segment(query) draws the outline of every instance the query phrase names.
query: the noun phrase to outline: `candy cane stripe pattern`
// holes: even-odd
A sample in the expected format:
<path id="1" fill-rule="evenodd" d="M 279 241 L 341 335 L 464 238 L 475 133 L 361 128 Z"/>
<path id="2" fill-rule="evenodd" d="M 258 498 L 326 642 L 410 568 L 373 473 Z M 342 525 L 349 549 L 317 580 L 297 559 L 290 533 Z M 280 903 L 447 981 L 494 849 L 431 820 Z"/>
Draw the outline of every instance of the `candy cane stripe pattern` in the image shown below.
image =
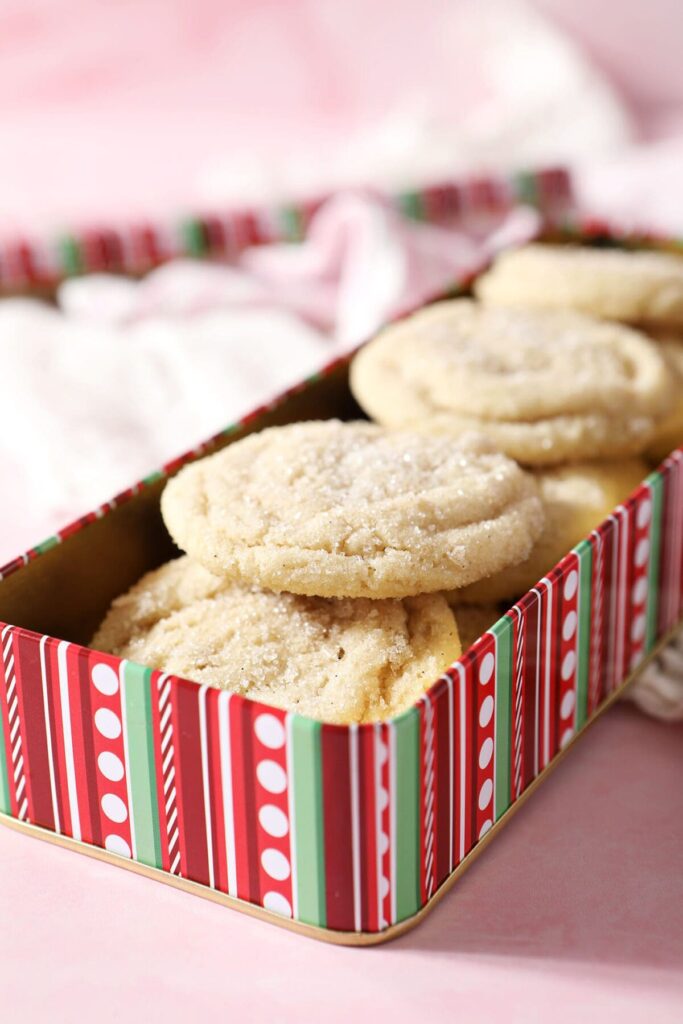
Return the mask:
<path id="1" fill-rule="evenodd" d="M 13 646 L 13 635 L 10 627 L 5 627 L 0 636 L 1 654 L 4 673 L 8 731 L 8 744 L 11 756 L 11 782 L 13 786 L 17 817 L 21 820 L 26 820 L 28 811 L 28 799 L 26 791 L 26 768 L 24 759 L 19 708 L 19 703 Z"/>
<path id="2" fill-rule="evenodd" d="M 157 693 L 159 716 L 159 724 L 161 739 L 163 809 L 166 823 L 166 838 L 169 864 L 168 869 L 172 874 L 180 874 L 180 855 L 175 755 L 174 732 L 171 699 L 171 681 L 167 675 L 161 675 L 157 681 Z"/>

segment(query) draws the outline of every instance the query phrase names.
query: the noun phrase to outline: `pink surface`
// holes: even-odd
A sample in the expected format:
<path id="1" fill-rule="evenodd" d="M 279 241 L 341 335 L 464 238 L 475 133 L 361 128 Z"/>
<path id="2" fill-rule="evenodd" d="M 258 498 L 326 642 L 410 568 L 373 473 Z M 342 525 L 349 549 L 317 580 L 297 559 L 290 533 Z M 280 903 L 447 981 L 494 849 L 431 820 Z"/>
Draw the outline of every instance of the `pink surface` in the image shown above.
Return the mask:
<path id="1" fill-rule="evenodd" d="M 374 1010 L 395 1021 L 557 1022 L 583 1020 L 677 1022 L 683 1019 L 683 932 L 681 928 L 683 824 L 683 726 L 665 726 L 645 719 L 629 708 L 617 707 L 596 725 L 418 929 L 389 945 L 372 950 L 350 950 L 318 944 L 127 873 L 0 829 L 0 862 L 4 868 L 0 899 L 3 1020 L 72 1021 L 89 1012 L 97 1021 L 287 1021 L 364 1019 Z"/>

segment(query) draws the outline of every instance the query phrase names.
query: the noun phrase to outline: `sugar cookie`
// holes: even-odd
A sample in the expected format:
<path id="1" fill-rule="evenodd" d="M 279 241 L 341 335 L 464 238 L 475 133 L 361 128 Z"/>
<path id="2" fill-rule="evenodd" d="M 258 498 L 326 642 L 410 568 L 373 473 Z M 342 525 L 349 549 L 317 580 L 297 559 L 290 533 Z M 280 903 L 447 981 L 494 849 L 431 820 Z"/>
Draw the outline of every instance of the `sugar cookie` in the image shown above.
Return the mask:
<path id="1" fill-rule="evenodd" d="M 385 425 L 456 436 L 472 429 L 487 435 L 500 450 L 526 464 L 555 464 L 572 459 L 616 456 L 641 452 L 673 403 L 671 377 L 655 343 L 638 331 L 619 324 L 595 320 L 573 312 L 526 310 L 486 307 L 465 299 L 438 303 L 386 329 L 360 350 L 351 367 L 351 386 L 357 400 L 368 414 Z"/>
<path id="2" fill-rule="evenodd" d="M 629 251 L 573 246 L 532 244 L 500 253 L 489 271 L 480 278 L 475 287 L 477 296 L 485 303 L 498 306 L 555 309 L 575 309 L 595 316 L 634 323 L 683 325 L 683 258 L 673 254 L 650 251 Z"/>
<path id="3" fill-rule="evenodd" d="M 659 462 L 667 457 L 671 451 L 683 444 L 683 337 L 670 336 L 660 339 L 660 349 L 668 364 L 676 385 L 676 400 L 672 411 L 658 426 L 654 437 L 649 444 L 646 451 L 647 456 Z"/>
<path id="4" fill-rule="evenodd" d="M 164 489 L 161 508 L 166 525 L 178 546 L 215 574 L 278 591 L 329 597 L 403 597 L 463 586 L 527 556 L 542 527 L 542 512 L 533 478 L 479 437 L 455 440 L 389 430 L 366 422 L 344 423 L 335 420 L 298 423 L 253 434 L 210 457 L 185 467 Z"/>
<path id="5" fill-rule="evenodd" d="M 593 529 L 622 501 L 630 494 L 647 475 L 647 467 L 642 459 L 579 463 L 542 471 L 536 473 L 546 518 L 544 530 L 527 560 L 471 585 L 446 595 L 449 601 L 455 603 L 479 603 L 514 599 L 533 587 L 573 547 Z M 456 611 L 456 617 L 460 625 L 460 617 Z"/>
<path id="6" fill-rule="evenodd" d="M 329 722 L 348 723 L 388 718 L 412 705 L 462 651 L 453 614 L 441 594 L 385 601 L 321 599 L 259 591 L 217 579 L 184 556 L 145 575 L 128 593 L 115 600 L 90 646 L 149 666 Z"/>

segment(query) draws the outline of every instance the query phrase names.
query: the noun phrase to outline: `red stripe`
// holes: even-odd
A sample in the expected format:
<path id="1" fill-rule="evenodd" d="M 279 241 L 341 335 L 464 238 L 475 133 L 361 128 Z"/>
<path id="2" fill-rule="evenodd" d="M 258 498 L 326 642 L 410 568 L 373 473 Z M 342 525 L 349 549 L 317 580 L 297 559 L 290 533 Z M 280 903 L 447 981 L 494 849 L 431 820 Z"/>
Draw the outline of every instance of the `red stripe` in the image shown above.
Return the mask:
<path id="1" fill-rule="evenodd" d="M 351 818 L 351 782 L 349 768 L 349 729 L 323 725 L 321 731 L 322 774 L 323 790 L 325 868 L 326 914 L 327 927 L 340 930 L 354 930 L 353 857 Z"/>
<path id="2" fill-rule="evenodd" d="M 597 707 L 601 704 L 611 687 L 615 652 L 616 610 L 616 594 L 614 588 L 616 584 L 616 576 L 614 560 L 616 547 L 616 529 L 614 521 L 610 519 L 602 529 L 604 570 L 603 575 L 603 643 L 602 647 L 603 655 L 600 676 L 600 684 L 597 702 Z"/>
<path id="3" fill-rule="evenodd" d="M 207 755 L 211 797 L 210 805 L 213 851 L 214 873 L 214 887 L 223 892 L 228 892 L 227 859 L 225 841 L 225 826 L 223 806 L 219 727 L 219 708 L 218 699 L 221 692 L 217 689 L 208 689 L 206 697 L 207 740 Z"/>
<path id="4" fill-rule="evenodd" d="M 64 789 L 65 779 L 63 747 L 61 732 L 61 718 L 59 706 L 59 694 L 56 656 L 57 642 L 49 638 L 44 645 L 48 716 L 51 740 L 53 773 L 55 778 L 55 789 L 60 831 L 65 831 L 65 824 L 68 820 L 68 811 L 66 793 Z"/>
<path id="5" fill-rule="evenodd" d="M 49 675 L 53 757 L 60 814 L 61 831 L 67 835 L 73 835 L 73 825 L 68 796 L 68 788 L 66 768 L 66 758 L 64 745 L 63 722 L 58 665 L 58 657 L 59 641 L 50 639 L 46 646 L 46 654 L 49 665 Z"/>
<path id="6" fill-rule="evenodd" d="M 378 931 L 377 894 L 375 806 L 374 763 L 374 735 L 372 726 L 363 726 L 358 729 L 359 769 L 359 796 L 360 838 L 362 885 L 362 930 L 371 931 Z"/>
<path id="7" fill-rule="evenodd" d="M 251 867 L 250 850 L 248 839 L 249 818 L 247 812 L 247 785 L 253 786 L 253 778 L 245 770 L 245 756 L 243 740 L 243 718 L 245 714 L 245 701 L 237 696 L 230 700 L 229 711 L 230 745 L 231 751 L 233 801 L 237 896 L 248 901 L 256 887 L 252 887 L 250 873 Z"/>
<path id="8" fill-rule="evenodd" d="M 520 795 L 523 788 L 524 725 L 525 685 L 524 666 L 526 650 L 526 635 L 524 627 L 524 611 L 518 604 L 513 611 L 509 613 L 513 623 L 513 632 L 512 653 L 513 657 L 512 674 L 511 733 L 511 762 L 510 766 L 511 796 L 514 800 Z"/>
<path id="9" fill-rule="evenodd" d="M 454 793 L 456 826 L 455 863 L 459 863 L 461 859 L 472 847 L 472 787 L 473 783 L 472 742 L 473 738 L 472 725 L 472 677 L 471 658 L 467 655 L 461 660 L 462 678 L 457 671 L 453 673 L 455 684 L 455 742 Z"/>
<path id="10" fill-rule="evenodd" d="M 6 763 L 11 813 L 14 818 L 18 815 L 18 806 L 16 796 L 16 790 L 14 782 L 12 756 L 12 743 L 10 735 L 8 703 L 7 698 L 7 680 L 5 672 L 5 660 L 0 651 L 0 708 L 3 725 L 6 756 Z M 14 631 L 12 626 L 2 639 L 1 637 L 5 627 L 4 623 L 0 629 L 0 636 L 3 650 L 11 638 L 10 653 L 14 645 L 13 638 Z"/>
<path id="11" fill-rule="evenodd" d="M 40 641 L 18 633 L 14 640 L 15 664 L 20 714 L 29 820 L 54 831 L 55 823 L 51 789 L 40 658 Z"/>
<path id="12" fill-rule="evenodd" d="M 80 647 L 77 651 L 78 661 L 82 725 L 83 761 L 85 788 L 87 795 L 92 842 L 96 845 L 103 845 L 103 829 L 106 825 L 102 817 L 101 799 L 107 793 L 114 792 L 114 784 L 103 777 L 97 765 L 97 755 L 104 750 L 110 750 L 116 741 L 104 740 L 94 727 L 95 708 L 102 705 L 101 695 L 95 691 L 95 707 L 92 701 L 91 667 L 98 662 L 91 661 L 89 651 Z M 114 697 L 111 708 L 121 719 L 121 701 Z M 128 802 L 125 783 L 118 785 L 124 792 L 116 792 L 127 806 Z M 123 743 L 121 738 L 117 745 L 123 756 Z M 118 674 L 118 665 L 109 664 L 111 668 Z M 79 799 L 79 810 L 84 803 Z M 102 663 L 98 655 L 98 661 Z"/>
<path id="13" fill-rule="evenodd" d="M 495 755 L 494 746 L 496 710 L 495 705 L 495 641 L 492 635 L 485 633 L 481 639 L 472 650 L 473 672 L 473 686 L 476 696 L 475 733 L 476 741 L 472 750 L 473 779 L 474 841 L 479 838 L 485 825 L 491 826 L 494 818 L 494 777 Z M 489 760 L 482 765 L 481 753 L 490 740 L 491 754 Z"/>
<path id="14" fill-rule="evenodd" d="M 208 855 L 205 826 L 199 717 L 198 692 L 196 685 L 179 679 L 172 679 L 173 714 L 174 718 L 176 778 L 178 793 L 181 857 L 182 876 L 209 885 Z"/>
<path id="15" fill-rule="evenodd" d="M 287 757 L 285 712 L 255 702 L 249 701 L 250 724 L 253 762 L 253 822 L 251 829 L 255 838 L 255 845 L 252 856 L 257 869 L 258 892 L 254 901 L 263 904 L 266 893 L 275 893 L 285 898 L 292 907 L 292 884 L 290 838 L 288 834 L 282 836 L 274 835 L 265 828 L 261 813 L 265 808 L 273 807 L 288 819 L 288 786 L 278 793 L 270 783 L 264 786 L 265 776 L 259 777 L 259 769 L 277 764 L 283 779 L 287 780 Z"/>
<path id="16" fill-rule="evenodd" d="M 89 761 L 86 756 L 86 748 L 84 742 L 83 715 L 81 687 L 88 684 L 86 664 L 84 682 L 81 674 L 81 663 L 83 656 L 83 649 L 71 644 L 66 651 L 66 662 L 68 681 L 68 695 L 76 786 L 76 793 L 82 840 L 89 843 L 94 842 L 95 828 L 91 819 L 90 796 L 89 790 L 90 775 L 93 770 L 92 757 Z M 99 808 L 96 808 L 95 822 L 99 817 Z M 90 728 L 95 727 L 91 721 Z"/>
<path id="17" fill-rule="evenodd" d="M 523 614 L 523 627 L 525 636 L 524 679 L 524 734 L 523 765 L 523 788 L 526 788 L 536 775 L 536 757 L 537 729 L 536 725 L 539 678 L 539 639 L 538 630 L 540 611 L 539 596 L 534 591 L 518 602 Z"/>
<path id="18" fill-rule="evenodd" d="M 451 723 L 449 719 L 449 684 L 443 683 L 435 687 L 430 697 L 434 711 L 435 723 L 435 748 L 436 796 L 435 818 L 436 828 L 435 863 L 436 883 L 438 887 L 451 871 L 450 856 L 451 807 L 450 780 L 450 737 Z"/>

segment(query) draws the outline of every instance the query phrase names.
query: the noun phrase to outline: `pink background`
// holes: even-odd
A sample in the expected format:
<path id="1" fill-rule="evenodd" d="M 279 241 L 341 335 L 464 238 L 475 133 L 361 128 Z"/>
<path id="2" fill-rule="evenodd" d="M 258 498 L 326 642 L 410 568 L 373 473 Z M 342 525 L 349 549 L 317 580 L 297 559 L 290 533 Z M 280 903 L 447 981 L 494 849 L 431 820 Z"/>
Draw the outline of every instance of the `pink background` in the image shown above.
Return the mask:
<path id="1" fill-rule="evenodd" d="M 383 950 L 355 951 L 318 945 L 152 883 L 0 829 L 0 989 L 5 1020 L 256 1020 L 344 1020 L 379 1010 L 394 1020 L 559 1021 L 680 1021 L 683 1017 L 683 931 L 681 927 L 683 824 L 683 727 L 660 725 L 620 706 L 598 724 L 420 928 Z M 455 110 L 481 89 L 474 62 L 454 83 L 452 55 L 439 50 L 433 29 L 445 4 L 436 0 L 189 2 L 162 0 L 120 0 L 116 4 L 77 0 L 5 0 L 0 7 L 0 223 L 4 234 L 198 205 L 200 168 L 238 148 L 265 158 L 303 143 L 318 145 L 373 122 L 410 81 L 432 85 Z M 673 136 L 681 129 L 683 6 L 677 1 L 536 0 L 600 63 L 628 101 L 642 137 Z"/>

